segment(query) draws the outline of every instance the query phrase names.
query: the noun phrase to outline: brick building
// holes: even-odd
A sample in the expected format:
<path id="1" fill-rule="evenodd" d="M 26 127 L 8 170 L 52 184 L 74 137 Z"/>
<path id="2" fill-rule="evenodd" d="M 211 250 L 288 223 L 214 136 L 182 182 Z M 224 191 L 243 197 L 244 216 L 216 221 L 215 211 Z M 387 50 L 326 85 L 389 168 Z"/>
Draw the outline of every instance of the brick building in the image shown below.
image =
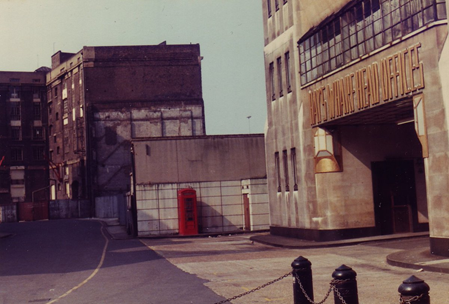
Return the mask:
<path id="1" fill-rule="evenodd" d="M 162 45 L 146 46 L 85 47 L 77 53 L 68 53 L 58 52 L 52 56 L 52 70 L 47 75 L 47 91 L 49 122 L 48 130 L 51 167 L 50 175 L 52 180 L 57 181 L 51 185 L 51 199 L 88 199 L 96 204 L 92 206 L 92 214 L 99 216 L 116 216 L 115 211 L 108 211 L 110 199 L 123 196 L 130 188 L 129 175 L 131 171 L 130 144 L 131 140 L 145 137 L 192 136 L 205 134 L 204 106 L 202 97 L 200 48 L 198 44 L 184 45 Z"/>
<path id="2" fill-rule="evenodd" d="M 17 203 L 48 200 L 48 164 L 45 158 L 47 148 L 46 133 L 47 121 L 45 76 L 48 68 L 41 68 L 33 72 L 0 72 L 0 207 L 0 221 L 17 221 Z"/>

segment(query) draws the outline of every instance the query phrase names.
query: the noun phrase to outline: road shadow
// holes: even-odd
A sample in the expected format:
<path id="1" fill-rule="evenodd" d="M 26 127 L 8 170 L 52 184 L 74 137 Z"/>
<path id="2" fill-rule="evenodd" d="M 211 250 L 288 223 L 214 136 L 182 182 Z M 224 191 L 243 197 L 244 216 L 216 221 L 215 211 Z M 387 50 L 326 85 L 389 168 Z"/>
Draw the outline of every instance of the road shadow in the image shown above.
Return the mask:
<path id="1" fill-rule="evenodd" d="M 0 260 L 3 261 L 0 270 L 0 276 L 11 276 L 53 273 L 66 273 L 96 269 L 100 262 L 106 242 L 105 237 L 102 233 L 102 223 L 97 221 L 77 220 L 60 220 L 12 223 L 1 223 L 0 228 L 0 233 L 11 233 L 10 237 L 0 238 Z M 138 239 L 122 240 L 113 240 L 108 237 L 108 243 L 102 268 L 145 262 L 164 258 L 145 246 Z"/>

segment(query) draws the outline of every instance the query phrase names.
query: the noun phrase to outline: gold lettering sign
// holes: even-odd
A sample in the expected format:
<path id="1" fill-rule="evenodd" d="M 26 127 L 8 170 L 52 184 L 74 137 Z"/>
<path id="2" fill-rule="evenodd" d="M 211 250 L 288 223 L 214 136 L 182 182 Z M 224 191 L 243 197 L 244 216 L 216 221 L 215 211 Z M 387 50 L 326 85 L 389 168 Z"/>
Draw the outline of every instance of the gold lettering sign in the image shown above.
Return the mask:
<path id="1" fill-rule="evenodd" d="M 420 42 L 410 47 L 380 60 L 380 63 L 374 62 L 371 64 L 321 87 L 314 90 L 309 90 L 309 97 L 311 125 L 315 125 L 343 117 L 352 113 L 365 110 L 382 103 L 390 102 L 424 88 L 424 78 L 423 63 L 419 61 L 418 48 L 422 47 Z"/>

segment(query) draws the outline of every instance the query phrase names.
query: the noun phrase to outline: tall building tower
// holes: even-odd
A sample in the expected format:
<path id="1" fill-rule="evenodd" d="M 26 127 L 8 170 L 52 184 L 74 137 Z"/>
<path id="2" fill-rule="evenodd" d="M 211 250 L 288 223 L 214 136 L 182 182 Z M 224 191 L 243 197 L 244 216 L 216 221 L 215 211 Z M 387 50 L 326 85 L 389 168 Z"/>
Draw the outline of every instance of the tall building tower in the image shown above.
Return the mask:
<path id="1" fill-rule="evenodd" d="M 45 75 L 48 70 L 47 68 L 41 68 L 34 72 L 0 72 L 0 196 L 0 203 L 2 211 L 0 221 L 17 221 L 17 207 L 19 203 L 48 200 L 48 168 L 45 156 L 47 149 L 46 130 L 47 124 Z"/>
<path id="2" fill-rule="evenodd" d="M 447 108 L 449 99 L 447 70 L 449 62 L 446 4 L 445 0 L 359 0 L 353 1 L 263 0 L 268 124 L 266 139 L 267 163 L 271 218 L 271 233 L 316 240 L 326 240 L 373 235 L 430 230 L 432 252 L 447 255 L 449 251 L 449 205 L 444 203 L 448 198 L 449 174 L 447 170 L 449 143 Z"/>
<path id="3" fill-rule="evenodd" d="M 205 135 L 204 108 L 201 83 L 201 61 L 199 45 L 163 45 L 145 46 L 85 47 L 76 54 L 59 52 L 52 56 L 52 71 L 47 74 L 48 96 L 50 165 L 52 179 L 56 181 L 51 190 L 52 199 L 90 199 L 98 207 L 112 197 L 125 194 L 130 188 L 131 159 L 130 155 L 131 141 L 138 138 L 176 136 Z M 92 215 L 101 211 L 92 207 Z"/>

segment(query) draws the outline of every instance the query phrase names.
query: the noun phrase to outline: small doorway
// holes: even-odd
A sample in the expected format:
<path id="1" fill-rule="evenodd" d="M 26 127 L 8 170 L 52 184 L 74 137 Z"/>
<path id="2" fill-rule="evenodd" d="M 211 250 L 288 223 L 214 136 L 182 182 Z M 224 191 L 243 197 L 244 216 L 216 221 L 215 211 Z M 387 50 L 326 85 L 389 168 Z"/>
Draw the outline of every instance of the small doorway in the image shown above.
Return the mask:
<path id="1" fill-rule="evenodd" d="M 72 199 L 76 200 L 79 199 L 79 185 L 78 181 L 73 181 L 72 184 Z"/>
<path id="2" fill-rule="evenodd" d="M 248 230 L 247 231 L 251 230 L 250 214 L 249 199 L 248 194 L 243 194 L 243 199 L 244 215 L 245 225 L 244 230 Z"/>
<path id="3" fill-rule="evenodd" d="M 383 235 L 387 234 L 402 233 L 410 232 L 414 231 L 414 225 L 417 221 L 416 211 L 417 209 L 414 162 L 411 160 L 393 160 L 395 161 L 372 162 L 373 191 L 375 208 L 375 213 L 376 227 L 379 233 Z"/>

